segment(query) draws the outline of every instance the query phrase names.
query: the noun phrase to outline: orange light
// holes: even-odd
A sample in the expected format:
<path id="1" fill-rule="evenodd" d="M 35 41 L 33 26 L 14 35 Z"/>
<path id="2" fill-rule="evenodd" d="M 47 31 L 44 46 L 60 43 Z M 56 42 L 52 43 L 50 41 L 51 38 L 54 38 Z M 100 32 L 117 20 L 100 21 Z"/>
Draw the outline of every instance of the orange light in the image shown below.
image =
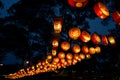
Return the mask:
<path id="1" fill-rule="evenodd" d="M 72 48 L 72 51 L 75 53 L 79 53 L 81 50 L 79 45 L 78 44 L 74 44 Z"/>
<path id="2" fill-rule="evenodd" d="M 79 37 L 81 33 L 80 29 L 76 27 L 72 28 L 71 28 L 68 33 L 69 37 L 74 40 L 77 40 Z"/>
<path id="3" fill-rule="evenodd" d="M 98 46 L 96 46 L 95 49 L 95 53 L 100 53 L 101 52 L 101 48 Z"/>
<path id="4" fill-rule="evenodd" d="M 81 36 L 80 34 L 80 39 L 84 42 L 89 42 L 91 38 L 90 34 L 86 31 L 82 31 Z"/>
<path id="5" fill-rule="evenodd" d="M 57 50 L 56 49 L 52 49 L 52 56 L 56 56 L 57 52 Z"/>
<path id="6" fill-rule="evenodd" d="M 58 55 L 59 59 L 61 59 L 65 58 L 65 53 L 63 52 L 59 52 Z"/>
<path id="7" fill-rule="evenodd" d="M 93 43 L 95 44 L 99 44 L 101 41 L 100 37 L 97 33 L 93 33 L 91 38 L 92 38 Z"/>
<path id="8" fill-rule="evenodd" d="M 79 58 L 79 54 L 76 54 L 76 52 L 73 56 L 74 59 L 78 60 Z"/>
<path id="9" fill-rule="evenodd" d="M 99 2 L 95 4 L 94 7 L 94 11 L 99 18 L 104 19 L 108 17 L 109 15 L 109 11 L 105 5 L 101 2 Z"/>
<path id="10" fill-rule="evenodd" d="M 53 38 L 52 41 L 52 45 L 54 48 L 58 47 L 59 43 L 59 39 L 57 38 Z"/>
<path id="11" fill-rule="evenodd" d="M 91 54 L 95 54 L 95 48 L 94 47 L 90 47 L 89 50 L 90 55 Z"/>
<path id="12" fill-rule="evenodd" d="M 70 43 L 66 41 L 65 41 L 61 43 L 61 49 L 65 51 L 69 50 L 70 48 Z"/>
<path id="13" fill-rule="evenodd" d="M 111 45 L 115 45 L 116 44 L 115 39 L 111 34 L 109 37 L 108 35 L 108 41 L 109 41 Z"/>
<path id="14" fill-rule="evenodd" d="M 82 53 L 80 53 L 79 56 L 81 60 L 85 59 L 85 55 Z"/>
<path id="15" fill-rule="evenodd" d="M 102 37 L 102 41 L 105 46 L 108 45 L 108 40 L 106 36 L 104 34 Z"/>
<path id="16" fill-rule="evenodd" d="M 54 18 L 54 31 L 57 35 L 58 34 L 61 32 L 62 28 L 62 18 Z"/>
<path id="17" fill-rule="evenodd" d="M 59 58 L 58 57 L 54 57 L 53 60 L 53 62 L 58 63 L 59 62 Z"/>
<path id="18" fill-rule="evenodd" d="M 74 56 L 70 53 L 67 53 L 66 55 L 66 59 L 72 59 L 73 57 Z"/>
<path id="19" fill-rule="evenodd" d="M 82 45 L 82 52 L 86 54 L 88 53 L 88 47 L 84 45 L 83 47 Z"/>

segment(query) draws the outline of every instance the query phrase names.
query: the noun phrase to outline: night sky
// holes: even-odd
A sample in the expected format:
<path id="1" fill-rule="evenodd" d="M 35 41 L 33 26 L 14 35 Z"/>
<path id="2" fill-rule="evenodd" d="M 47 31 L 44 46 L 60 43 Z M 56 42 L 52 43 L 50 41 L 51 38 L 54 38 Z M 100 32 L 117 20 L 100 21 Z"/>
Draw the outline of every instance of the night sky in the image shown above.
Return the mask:
<path id="1" fill-rule="evenodd" d="M 100 44 L 104 50 L 101 54 L 93 56 L 93 57 L 90 61 L 86 59 L 86 65 L 90 62 L 94 61 L 95 59 L 95 62 L 91 63 L 91 66 L 94 66 L 96 71 L 105 70 L 109 66 L 108 71 L 111 70 L 120 70 L 120 54 L 119 50 L 120 36 L 119 38 L 120 32 L 120 26 L 117 25 L 113 20 L 111 16 L 112 12 L 116 10 L 120 11 L 119 0 L 113 1 L 115 0 L 100 0 L 102 2 L 106 5 L 110 12 L 110 16 L 109 16 L 105 19 L 100 19 L 94 12 L 93 7 L 95 3 L 99 1 L 99 0 L 89 0 L 88 4 L 85 7 L 81 8 L 75 8 L 70 6 L 67 2 L 67 0 L 42 0 L 44 1 L 36 0 L 0 0 L 0 64 L 4 64 L 1 68 L 5 66 L 13 65 L 17 66 L 17 70 L 18 69 L 25 67 L 25 62 L 26 60 L 30 60 L 30 64 L 34 64 L 35 63 L 39 60 L 44 59 L 47 53 L 50 51 L 51 47 L 51 38 L 53 35 L 53 18 L 55 17 L 59 17 L 59 16 L 63 18 L 64 29 L 62 33 L 61 34 L 60 38 L 66 41 L 68 36 L 67 32 L 70 28 L 74 26 L 87 30 L 91 34 L 95 32 L 96 32 L 100 35 L 106 35 L 110 34 L 114 35 L 117 43 L 117 47 L 113 47 L 109 45 L 108 48 L 104 47 L 102 43 Z M 3 74 L 2 72 L 1 75 L 10 73 L 10 71 L 3 70 Z M 80 64 L 81 66 L 85 66 L 85 61 L 83 65 L 82 61 Z M 120 77 L 118 74 L 117 77 Z M 106 68 L 106 64 L 108 64 L 107 66 Z"/>

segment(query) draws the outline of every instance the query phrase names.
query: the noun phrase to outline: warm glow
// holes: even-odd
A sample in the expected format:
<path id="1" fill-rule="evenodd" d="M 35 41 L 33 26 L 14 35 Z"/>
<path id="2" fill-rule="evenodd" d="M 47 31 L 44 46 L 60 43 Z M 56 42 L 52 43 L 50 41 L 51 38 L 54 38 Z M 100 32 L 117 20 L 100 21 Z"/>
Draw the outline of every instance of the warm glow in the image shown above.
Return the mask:
<path id="1" fill-rule="evenodd" d="M 82 52 L 86 54 L 88 53 L 88 47 L 86 46 L 82 46 Z"/>
<path id="2" fill-rule="evenodd" d="M 76 27 L 72 28 L 71 28 L 68 33 L 69 37 L 74 40 L 77 40 L 79 37 L 81 33 L 80 29 Z"/>
<path id="3" fill-rule="evenodd" d="M 61 59 L 65 58 L 65 53 L 63 52 L 59 52 L 58 55 L 59 58 Z"/>
<path id="4" fill-rule="evenodd" d="M 80 38 L 83 42 L 88 42 L 92 39 L 91 38 L 90 34 L 86 31 L 82 31 Z"/>
<path id="5" fill-rule="evenodd" d="M 92 36 L 92 40 L 94 44 L 99 44 L 101 41 L 100 37 L 97 33 L 93 33 Z"/>
<path id="6" fill-rule="evenodd" d="M 59 58 L 58 57 L 54 57 L 53 60 L 54 63 L 58 63 L 59 62 Z"/>
<path id="7" fill-rule="evenodd" d="M 78 44 L 74 44 L 72 48 L 72 51 L 75 53 L 79 53 L 81 50 L 79 45 Z"/>
<path id="8" fill-rule="evenodd" d="M 91 55 L 90 54 L 86 54 L 86 58 L 89 59 L 91 58 Z"/>
<path id="9" fill-rule="evenodd" d="M 115 45 L 116 44 L 115 39 L 113 36 L 108 36 L 108 39 L 111 45 Z"/>
<path id="10" fill-rule="evenodd" d="M 90 55 L 91 54 L 95 54 L 95 48 L 94 47 L 90 47 L 89 50 Z"/>
<path id="11" fill-rule="evenodd" d="M 96 46 L 95 49 L 95 53 L 100 53 L 101 52 L 101 48 L 98 46 Z"/>
<path id="12" fill-rule="evenodd" d="M 73 57 L 74 56 L 70 53 L 67 53 L 66 55 L 66 59 L 72 59 Z"/>
<path id="13" fill-rule="evenodd" d="M 56 56 L 57 52 L 57 50 L 56 49 L 52 49 L 52 56 Z"/>
<path id="14" fill-rule="evenodd" d="M 82 7 L 84 5 L 80 2 L 78 2 L 78 4 L 77 2 L 75 6 L 78 7 Z"/>
<path id="15" fill-rule="evenodd" d="M 70 48 L 70 43 L 66 41 L 65 41 L 61 43 L 61 49 L 65 51 L 69 50 Z"/>
<path id="16" fill-rule="evenodd" d="M 105 5 L 103 3 L 99 2 L 98 3 L 94 5 L 94 11 L 98 17 L 101 17 L 99 18 L 104 19 L 108 17 L 109 15 L 109 11 Z"/>
<path id="17" fill-rule="evenodd" d="M 59 43 L 59 42 L 58 38 L 53 38 L 52 41 L 52 46 L 54 47 L 58 47 Z"/>
<path id="18" fill-rule="evenodd" d="M 117 11 L 116 11 L 112 13 L 112 17 L 115 22 L 119 25 L 120 25 L 120 13 Z"/>
<path id="19" fill-rule="evenodd" d="M 85 55 L 82 53 L 80 53 L 79 56 L 81 60 L 85 59 Z"/>
<path id="20" fill-rule="evenodd" d="M 79 58 L 79 54 L 76 54 L 76 52 L 73 56 L 74 59 L 78 60 Z"/>
<path id="21" fill-rule="evenodd" d="M 54 31 L 57 35 L 58 34 L 61 32 L 62 28 L 62 19 L 60 18 L 54 18 Z"/>
<path id="22" fill-rule="evenodd" d="M 102 36 L 102 41 L 105 46 L 108 45 L 108 40 L 106 36 Z"/>

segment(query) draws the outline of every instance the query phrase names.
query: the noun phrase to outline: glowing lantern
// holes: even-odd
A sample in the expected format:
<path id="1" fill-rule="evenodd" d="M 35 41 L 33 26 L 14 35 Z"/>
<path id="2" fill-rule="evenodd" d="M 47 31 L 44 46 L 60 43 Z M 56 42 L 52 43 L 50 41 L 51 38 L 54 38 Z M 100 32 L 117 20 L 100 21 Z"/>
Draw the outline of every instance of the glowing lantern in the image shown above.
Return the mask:
<path id="1" fill-rule="evenodd" d="M 93 42 L 93 43 L 98 44 L 101 42 L 100 36 L 96 33 L 93 33 L 91 37 Z"/>
<path id="2" fill-rule="evenodd" d="M 74 66 L 78 61 L 75 59 L 74 58 L 72 63 L 73 63 Z"/>
<path id="3" fill-rule="evenodd" d="M 90 47 L 89 50 L 90 55 L 91 54 L 95 54 L 95 48 L 94 47 Z"/>
<path id="4" fill-rule="evenodd" d="M 85 55 L 82 53 L 80 53 L 79 56 L 81 60 L 85 59 Z"/>
<path id="5" fill-rule="evenodd" d="M 115 22 L 119 25 L 120 25 L 120 13 L 117 11 L 116 11 L 112 13 L 112 17 Z"/>
<path id="6" fill-rule="evenodd" d="M 72 63 L 72 59 L 67 59 L 68 66 L 69 65 L 73 64 Z"/>
<path id="7" fill-rule="evenodd" d="M 105 46 L 108 45 L 108 41 L 107 37 L 103 35 L 102 37 L 102 41 Z"/>
<path id="8" fill-rule="evenodd" d="M 115 45 L 116 44 L 115 39 L 111 34 L 109 37 L 108 35 L 108 41 L 109 41 L 111 45 Z"/>
<path id="9" fill-rule="evenodd" d="M 68 4 L 73 7 L 82 8 L 80 7 L 85 7 L 88 2 L 88 0 L 68 0 Z"/>
<path id="10" fill-rule="evenodd" d="M 52 41 L 52 45 L 54 48 L 58 47 L 59 43 L 59 39 L 56 37 L 57 38 L 53 38 Z"/>
<path id="11" fill-rule="evenodd" d="M 79 53 L 81 50 L 79 45 L 78 44 L 74 44 L 72 48 L 72 51 L 75 53 Z"/>
<path id="12" fill-rule="evenodd" d="M 91 58 L 91 55 L 90 54 L 86 54 L 86 58 L 89 59 Z"/>
<path id="13" fill-rule="evenodd" d="M 90 34 L 86 31 L 82 31 L 81 36 L 80 34 L 80 39 L 84 42 L 89 42 L 91 38 Z"/>
<path id="14" fill-rule="evenodd" d="M 77 40 L 79 37 L 81 33 L 80 29 L 76 27 L 72 28 L 71 28 L 68 33 L 70 38 L 74 40 Z"/>
<path id="15" fill-rule="evenodd" d="M 101 52 L 101 48 L 98 46 L 96 46 L 95 49 L 95 53 L 100 53 Z"/>
<path id="16" fill-rule="evenodd" d="M 82 52 L 86 54 L 88 53 L 88 47 L 84 45 L 83 47 L 82 45 Z"/>
<path id="17" fill-rule="evenodd" d="M 61 43 L 61 49 L 65 51 L 69 50 L 70 48 L 70 43 L 66 41 L 65 41 Z"/>
<path id="18" fill-rule="evenodd" d="M 59 58 L 58 57 L 54 57 L 53 59 L 53 63 L 58 63 L 59 62 Z"/>
<path id="19" fill-rule="evenodd" d="M 109 15 L 109 11 L 105 5 L 103 3 L 99 2 L 95 4 L 94 7 L 94 11 L 99 18 L 104 19 L 108 17 Z"/>
<path id="20" fill-rule="evenodd" d="M 59 52 L 58 55 L 59 59 L 61 59 L 65 58 L 65 53 L 63 52 Z"/>
<path id="21" fill-rule="evenodd" d="M 49 54 L 49 56 L 48 54 L 46 59 L 51 60 L 52 59 L 52 55 Z"/>
<path id="22" fill-rule="evenodd" d="M 62 28 L 62 18 L 54 18 L 54 31 L 57 35 L 58 34 L 61 32 Z"/>
<path id="23" fill-rule="evenodd" d="M 66 56 L 67 59 L 72 59 L 73 57 L 74 56 L 70 53 L 67 53 Z"/>
<path id="24" fill-rule="evenodd" d="M 74 59 L 78 60 L 79 58 L 79 54 L 76 54 L 76 52 L 73 56 Z"/>
<path id="25" fill-rule="evenodd" d="M 57 52 L 57 50 L 56 49 L 52 49 L 52 56 L 56 56 Z"/>
<path id="26" fill-rule="evenodd" d="M 60 61 L 62 64 L 65 63 L 65 59 L 63 58 L 64 59 L 60 59 Z"/>

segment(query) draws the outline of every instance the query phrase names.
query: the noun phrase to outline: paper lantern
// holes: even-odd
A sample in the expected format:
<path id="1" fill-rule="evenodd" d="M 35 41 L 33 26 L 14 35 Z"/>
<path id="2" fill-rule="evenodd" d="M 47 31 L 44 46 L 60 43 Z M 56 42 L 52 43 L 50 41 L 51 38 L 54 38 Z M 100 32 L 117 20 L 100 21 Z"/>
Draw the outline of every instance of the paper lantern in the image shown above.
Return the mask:
<path id="1" fill-rule="evenodd" d="M 94 47 L 90 47 L 89 50 L 90 55 L 91 54 L 95 54 L 95 48 Z"/>
<path id="2" fill-rule="evenodd" d="M 68 0 L 68 4 L 73 7 L 82 8 L 80 7 L 85 7 L 88 2 L 88 0 Z"/>
<path id="3" fill-rule="evenodd" d="M 78 44 L 74 44 L 72 48 L 72 51 L 75 53 L 79 53 L 81 50 L 79 45 Z"/>
<path id="4" fill-rule="evenodd" d="M 68 66 L 72 64 L 72 59 L 67 59 Z"/>
<path id="5" fill-rule="evenodd" d="M 60 60 L 61 64 L 65 63 L 65 59 L 63 58 L 61 59 Z"/>
<path id="6" fill-rule="evenodd" d="M 69 37 L 74 40 L 77 40 L 79 37 L 81 33 L 80 29 L 76 27 L 72 28 L 71 28 L 68 33 Z"/>
<path id="7" fill-rule="evenodd" d="M 58 63 L 59 62 L 59 58 L 58 57 L 54 57 L 53 59 L 53 63 Z"/>
<path id="8" fill-rule="evenodd" d="M 101 48 L 98 46 L 96 46 L 95 49 L 95 53 L 100 53 L 101 52 Z"/>
<path id="9" fill-rule="evenodd" d="M 99 2 L 95 4 L 94 7 L 94 11 L 99 18 L 104 19 L 108 17 L 109 15 L 109 11 L 105 5 L 101 2 Z"/>
<path id="10" fill-rule="evenodd" d="M 74 59 L 78 60 L 79 58 L 79 54 L 76 54 L 76 52 L 73 56 Z"/>
<path id="11" fill-rule="evenodd" d="M 79 56 L 81 60 L 85 59 L 85 55 L 82 53 L 80 53 Z"/>
<path id="12" fill-rule="evenodd" d="M 93 33 L 91 37 L 94 44 L 99 44 L 101 41 L 100 37 L 97 33 Z"/>
<path id="13" fill-rule="evenodd" d="M 70 49 L 70 43 L 66 41 L 63 41 L 61 44 L 61 49 L 65 51 L 66 51 Z"/>
<path id="14" fill-rule="evenodd" d="M 106 36 L 104 34 L 102 37 L 102 41 L 105 46 L 108 45 L 108 40 Z"/>
<path id="15" fill-rule="evenodd" d="M 82 31 L 81 36 L 80 34 L 80 39 L 84 42 L 89 42 L 91 38 L 90 34 L 86 31 Z"/>
<path id="16" fill-rule="evenodd" d="M 54 32 L 55 34 L 59 34 L 61 32 L 62 28 L 62 18 L 58 17 L 56 18 L 54 18 L 54 23 L 53 21 L 54 25 Z"/>
<path id="17" fill-rule="evenodd" d="M 116 43 L 115 38 L 111 35 L 109 35 L 108 38 L 109 43 L 114 46 Z"/>
<path id="18" fill-rule="evenodd" d="M 83 47 L 82 45 L 82 52 L 86 54 L 88 53 L 88 47 L 84 45 Z"/>
<path id="19" fill-rule="evenodd" d="M 52 56 L 56 56 L 57 54 L 57 50 L 56 49 L 52 49 Z"/>
<path id="20" fill-rule="evenodd" d="M 112 13 L 112 17 L 115 22 L 119 25 L 120 25 L 120 13 L 117 11 L 116 11 Z"/>
<path id="21" fill-rule="evenodd" d="M 65 58 L 65 53 L 63 52 L 59 52 L 58 55 L 59 59 L 61 59 Z"/>
<path id="22" fill-rule="evenodd" d="M 56 37 L 55 36 L 52 40 L 52 45 L 54 48 L 58 47 L 59 43 L 59 39 Z"/>
<path id="23" fill-rule="evenodd" d="M 72 59 L 73 57 L 74 56 L 70 53 L 67 53 L 66 55 L 66 59 Z"/>

